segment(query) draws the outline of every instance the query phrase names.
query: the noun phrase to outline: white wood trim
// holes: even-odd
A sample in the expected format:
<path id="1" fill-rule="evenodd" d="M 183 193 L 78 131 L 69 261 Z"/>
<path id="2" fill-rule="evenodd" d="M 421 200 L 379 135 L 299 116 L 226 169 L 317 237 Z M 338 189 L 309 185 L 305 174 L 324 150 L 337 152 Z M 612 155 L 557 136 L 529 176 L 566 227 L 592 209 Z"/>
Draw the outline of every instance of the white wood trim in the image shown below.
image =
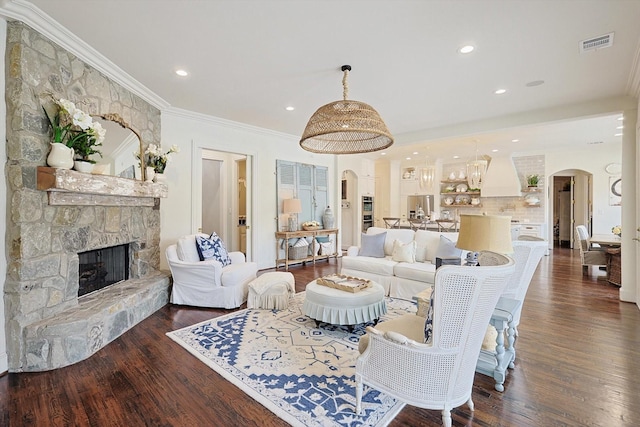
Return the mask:
<path id="1" fill-rule="evenodd" d="M 11 0 L 1 2 L 0 15 L 5 17 L 23 22 L 107 76 L 111 79 L 158 109 L 163 109 L 169 107 L 169 103 L 147 88 L 95 49 L 67 29 L 36 6 L 25 0 Z"/>

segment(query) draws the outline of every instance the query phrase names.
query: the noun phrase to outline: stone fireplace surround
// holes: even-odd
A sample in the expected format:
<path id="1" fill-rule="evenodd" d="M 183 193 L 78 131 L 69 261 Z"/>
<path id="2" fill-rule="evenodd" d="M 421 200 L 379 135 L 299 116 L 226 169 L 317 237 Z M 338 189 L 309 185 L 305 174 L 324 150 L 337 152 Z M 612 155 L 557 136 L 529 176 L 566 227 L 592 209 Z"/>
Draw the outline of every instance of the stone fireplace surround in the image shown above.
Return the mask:
<path id="1" fill-rule="evenodd" d="M 115 177 L 93 175 L 45 167 L 49 146 L 49 127 L 41 107 L 39 95 L 48 92 L 84 105 L 93 114 L 118 113 L 141 135 L 145 146 L 150 143 L 160 144 L 160 111 L 100 73 L 23 23 L 10 21 L 7 28 L 6 89 L 7 117 L 7 232 L 6 236 L 7 272 L 4 288 L 8 359 L 10 372 L 49 370 L 69 365 L 88 357 L 167 303 L 170 283 L 168 275 L 159 271 L 160 198 L 166 197 L 166 186 Z M 126 243 L 130 244 L 130 279 L 78 299 L 78 252 Z"/>

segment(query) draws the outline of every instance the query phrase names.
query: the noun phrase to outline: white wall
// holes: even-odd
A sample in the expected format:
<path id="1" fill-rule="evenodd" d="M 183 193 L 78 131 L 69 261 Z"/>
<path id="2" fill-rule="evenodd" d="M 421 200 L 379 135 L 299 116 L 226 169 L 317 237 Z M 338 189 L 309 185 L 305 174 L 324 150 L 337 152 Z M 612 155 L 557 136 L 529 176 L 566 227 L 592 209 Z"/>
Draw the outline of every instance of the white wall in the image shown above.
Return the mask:
<path id="1" fill-rule="evenodd" d="M 194 223 L 193 207 L 196 203 L 194 191 L 200 162 L 196 155 L 199 148 L 228 152 L 253 156 L 252 176 L 255 183 L 252 195 L 252 212 L 248 213 L 252 233 L 251 237 L 253 253 L 248 255 L 258 264 L 260 270 L 275 267 L 275 239 L 277 207 L 275 170 L 277 159 L 327 166 L 329 170 L 329 180 L 328 184 L 330 205 L 339 207 L 339 198 L 335 167 L 335 156 L 310 153 L 299 148 L 299 136 L 288 135 L 233 122 L 176 109 L 170 109 L 162 112 L 162 141 L 165 146 L 178 145 L 181 151 L 173 156 L 172 162 L 166 170 L 169 197 L 161 200 L 161 253 L 182 235 L 194 233 L 200 225 Z M 167 269 L 166 259 L 161 256 L 161 268 Z"/>

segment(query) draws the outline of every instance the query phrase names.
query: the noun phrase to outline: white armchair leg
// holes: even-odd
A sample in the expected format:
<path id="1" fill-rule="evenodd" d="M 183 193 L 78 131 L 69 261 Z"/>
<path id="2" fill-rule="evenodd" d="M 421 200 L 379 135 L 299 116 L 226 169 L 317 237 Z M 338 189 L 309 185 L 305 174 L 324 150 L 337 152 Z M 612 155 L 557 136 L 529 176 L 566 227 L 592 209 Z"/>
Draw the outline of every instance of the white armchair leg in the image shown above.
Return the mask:
<path id="1" fill-rule="evenodd" d="M 452 421 L 451 414 L 449 409 L 444 409 L 442 412 L 442 418 L 443 426 L 446 427 L 451 427 L 452 425 Z"/>
<path id="2" fill-rule="evenodd" d="M 470 397 L 468 401 L 467 400 L 467 404 L 471 412 L 475 411 L 474 410 L 474 404 L 471 397 Z"/>

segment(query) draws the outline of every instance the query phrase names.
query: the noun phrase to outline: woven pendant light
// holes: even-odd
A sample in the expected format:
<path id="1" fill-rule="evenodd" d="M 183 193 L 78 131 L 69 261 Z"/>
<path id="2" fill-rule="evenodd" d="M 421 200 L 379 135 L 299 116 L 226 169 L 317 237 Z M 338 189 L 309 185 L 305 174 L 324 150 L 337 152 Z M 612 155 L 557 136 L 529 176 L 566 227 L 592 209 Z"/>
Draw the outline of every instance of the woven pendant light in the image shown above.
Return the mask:
<path id="1" fill-rule="evenodd" d="M 372 152 L 384 149 L 392 145 L 394 141 L 392 136 L 377 111 L 369 105 L 360 101 L 347 100 L 348 90 L 347 78 L 352 66 L 343 65 L 343 100 L 330 103 L 319 108 L 310 118 L 300 141 L 300 146 L 309 152 L 328 154 L 348 154 Z"/>

